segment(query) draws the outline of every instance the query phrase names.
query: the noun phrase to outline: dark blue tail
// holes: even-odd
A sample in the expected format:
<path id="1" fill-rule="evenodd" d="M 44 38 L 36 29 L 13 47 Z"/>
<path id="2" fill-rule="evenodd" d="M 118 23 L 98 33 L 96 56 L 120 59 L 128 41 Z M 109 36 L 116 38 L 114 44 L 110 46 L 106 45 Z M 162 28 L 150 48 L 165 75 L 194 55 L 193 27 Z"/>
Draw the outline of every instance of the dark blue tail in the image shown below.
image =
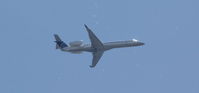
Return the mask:
<path id="1" fill-rule="evenodd" d="M 55 40 L 56 45 L 56 49 L 65 48 L 63 47 L 68 47 L 68 45 L 63 42 L 60 37 L 56 34 L 54 34 L 55 39 L 56 41 Z"/>

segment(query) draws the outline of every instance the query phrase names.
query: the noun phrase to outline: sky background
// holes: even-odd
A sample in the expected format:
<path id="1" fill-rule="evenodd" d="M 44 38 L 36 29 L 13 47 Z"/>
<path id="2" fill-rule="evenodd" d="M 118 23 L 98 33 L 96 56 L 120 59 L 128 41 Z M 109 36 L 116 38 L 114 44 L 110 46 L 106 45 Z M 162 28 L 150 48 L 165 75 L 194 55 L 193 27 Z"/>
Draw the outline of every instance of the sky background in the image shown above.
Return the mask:
<path id="1" fill-rule="evenodd" d="M 0 49 L 0 93 L 199 93 L 199 26 L 199 0 L 0 0 L 0 40 L 1 44 Z M 78 40 L 84 40 L 85 43 L 90 43 L 88 36 L 83 24 L 87 24 L 103 42 L 122 40 L 129 40 L 135 38 L 145 43 L 145 46 L 130 48 L 116 49 L 106 52 L 98 64 L 94 69 L 89 68 L 92 58 L 90 53 L 85 53 L 78 55 L 62 52 L 55 49 L 55 46 L 53 34 L 59 34 L 62 39 L 67 42 Z"/>

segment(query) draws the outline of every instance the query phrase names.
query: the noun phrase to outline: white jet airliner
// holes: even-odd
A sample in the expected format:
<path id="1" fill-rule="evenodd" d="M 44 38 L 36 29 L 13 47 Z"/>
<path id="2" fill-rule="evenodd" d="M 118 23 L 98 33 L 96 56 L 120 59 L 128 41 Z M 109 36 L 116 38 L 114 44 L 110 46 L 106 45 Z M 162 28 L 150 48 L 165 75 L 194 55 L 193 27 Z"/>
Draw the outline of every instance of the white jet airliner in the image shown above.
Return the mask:
<path id="1" fill-rule="evenodd" d="M 89 66 L 92 68 L 95 67 L 98 62 L 102 56 L 105 51 L 108 50 L 115 48 L 129 47 L 140 46 L 144 45 L 144 43 L 139 41 L 135 39 L 130 40 L 126 41 L 120 41 L 112 42 L 102 43 L 91 30 L 92 29 L 89 29 L 87 25 L 84 25 L 86 29 L 86 30 L 88 33 L 91 43 L 92 44 L 83 44 L 83 41 L 78 41 L 70 42 L 69 45 L 71 46 L 69 46 L 63 42 L 57 34 L 54 34 L 55 40 L 56 38 L 55 44 L 56 42 L 56 49 L 60 49 L 61 51 L 70 52 L 76 54 L 78 54 L 84 51 L 89 52 L 91 52 L 93 56 L 92 63 L 93 64 Z"/>

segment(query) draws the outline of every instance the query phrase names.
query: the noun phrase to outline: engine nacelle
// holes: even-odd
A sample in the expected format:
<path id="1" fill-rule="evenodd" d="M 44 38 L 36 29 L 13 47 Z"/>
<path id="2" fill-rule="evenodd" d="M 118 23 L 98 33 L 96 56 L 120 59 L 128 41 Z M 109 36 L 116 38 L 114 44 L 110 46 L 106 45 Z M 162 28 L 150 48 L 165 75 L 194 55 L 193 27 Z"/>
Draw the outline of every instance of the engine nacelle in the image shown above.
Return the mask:
<path id="1" fill-rule="evenodd" d="M 81 41 L 74 41 L 69 43 L 71 47 L 78 47 L 82 45 L 83 43 L 82 39 Z"/>

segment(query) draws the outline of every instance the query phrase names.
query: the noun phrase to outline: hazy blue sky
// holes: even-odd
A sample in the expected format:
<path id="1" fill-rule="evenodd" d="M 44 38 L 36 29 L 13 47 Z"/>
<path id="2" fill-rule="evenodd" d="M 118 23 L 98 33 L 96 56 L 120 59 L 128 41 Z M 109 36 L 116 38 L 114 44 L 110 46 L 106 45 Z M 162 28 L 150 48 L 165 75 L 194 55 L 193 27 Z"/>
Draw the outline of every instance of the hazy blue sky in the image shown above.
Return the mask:
<path id="1" fill-rule="evenodd" d="M 1 44 L 0 49 L 0 93 L 199 93 L 199 7 L 199 0 L 0 0 L 0 40 Z M 146 46 L 130 48 L 118 49 L 107 51 L 98 64 L 96 68 L 90 70 L 89 66 L 91 63 L 92 56 L 89 52 L 78 55 L 62 52 L 55 49 L 53 34 L 56 33 L 60 35 L 66 43 L 75 40 L 84 40 L 85 43 L 90 43 L 83 24 L 87 24 L 103 42 L 118 40 L 129 40 L 135 38 L 146 43 Z"/>

